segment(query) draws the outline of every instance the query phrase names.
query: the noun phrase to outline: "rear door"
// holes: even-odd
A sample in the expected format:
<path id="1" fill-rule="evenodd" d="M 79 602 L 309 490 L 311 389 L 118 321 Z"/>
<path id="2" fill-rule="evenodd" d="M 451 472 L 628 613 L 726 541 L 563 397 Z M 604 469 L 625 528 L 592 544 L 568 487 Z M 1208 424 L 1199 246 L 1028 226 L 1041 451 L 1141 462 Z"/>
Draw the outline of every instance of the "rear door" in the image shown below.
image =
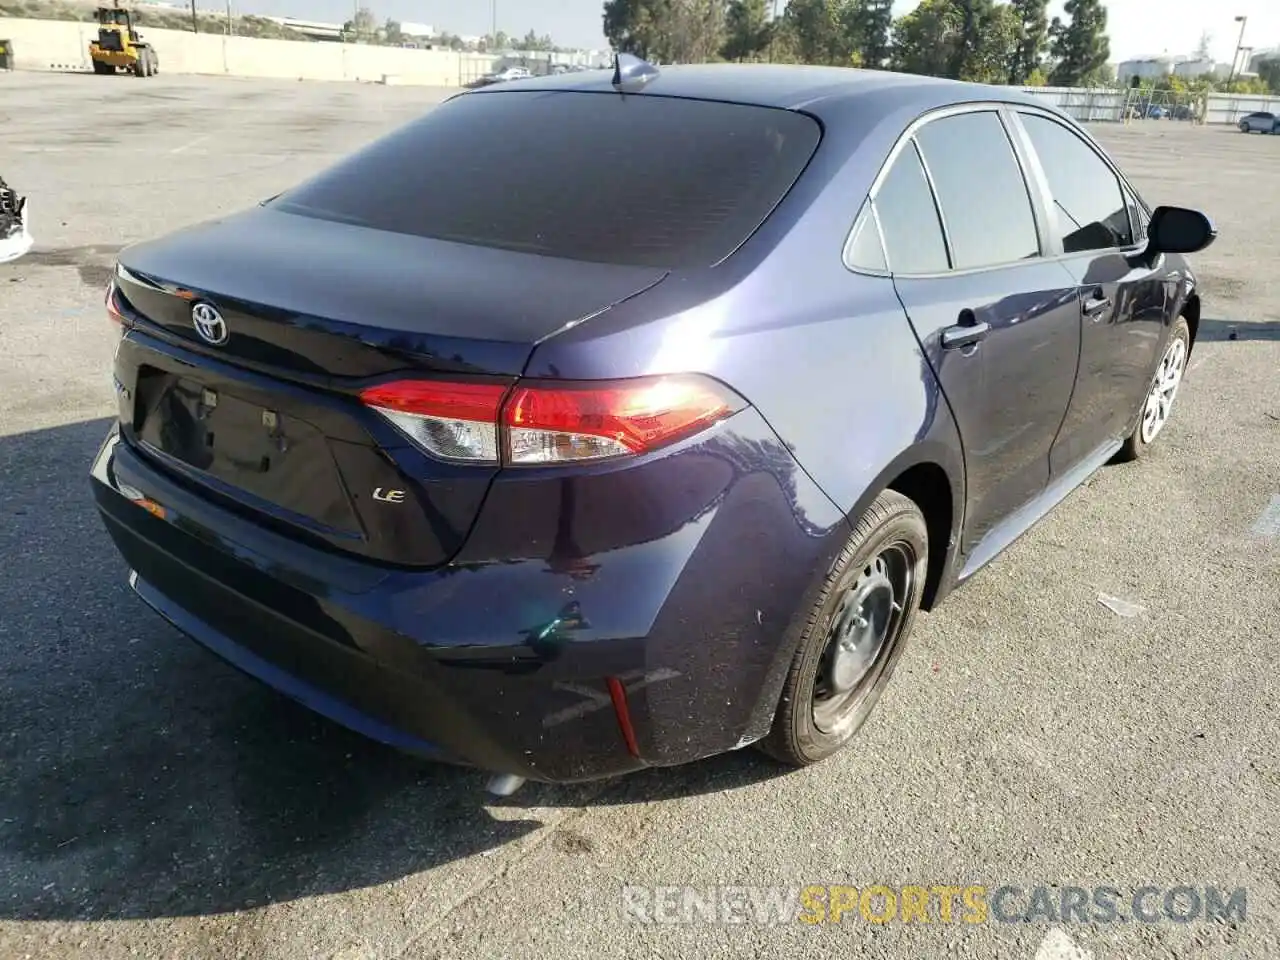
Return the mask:
<path id="1" fill-rule="evenodd" d="M 967 556 L 998 522 L 1042 492 L 1048 483 L 1050 447 L 1071 397 L 1079 344 L 1079 326 L 1073 279 L 1057 263 L 1042 258 L 1041 227 L 999 109 L 987 107 L 935 115 L 916 126 L 876 190 L 873 202 L 898 294 L 953 412 L 963 441 L 966 473 L 966 516 L 960 550 Z"/>
<path id="2" fill-rule="evenodd" d="M 1046 113 L 1019 109 L 1017 119 L 1031 149 L 1030 167 L 1049 199 L 1057 242 L 1061 244 L 1062 261 L 1077 283 L 1082 328 L 1079 370 L 1075 392 L 1052 454 L 1053 475 L 1058 476 L 1124 436 L 1140 406 L 1162 347 L 1165 317 L 1170 291 L 1165 258 L 1146 259 L 1145 212 L 1105 157 L 1066 124 Z"/>

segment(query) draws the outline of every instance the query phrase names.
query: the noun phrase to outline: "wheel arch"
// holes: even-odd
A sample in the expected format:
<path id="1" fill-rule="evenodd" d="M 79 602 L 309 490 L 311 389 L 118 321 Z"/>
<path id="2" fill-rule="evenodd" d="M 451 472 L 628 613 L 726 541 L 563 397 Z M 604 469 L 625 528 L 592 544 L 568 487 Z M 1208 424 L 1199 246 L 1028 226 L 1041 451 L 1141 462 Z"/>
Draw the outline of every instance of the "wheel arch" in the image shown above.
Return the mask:
<path id="1" fill-rule="evenodd" d="M 883 490 L 891 489 L 911 499 L 924 515 L 929 537 L 928 570 L 921 608 L 930 611 L 951 591 L 964 510 L 964 475 L 960 446 L 934 441 L 920 444 L 907 450 L 883 469 L 849 514 L 851 524 L 862 516 Z"/>
<path id="2" fill-rule="evenodd" d="M 912 499 L 924 516 L 930 544 L 926 582 L 920 608 L 930 611 L 942 595 L 940 588 L 951 559 L 952 547 L 957 538 L 955 497 L 951 480 L 942 466 L 932 461 L 923 461 L 908 468 L 888 483 L 886 487 Z M 936 549 L 937 543 L 946 545 L 946 549 Z"/>
<path id="3" fill-rule="evenodd" d="M 1189 329 L 1190 336 L 1189 353 L 1193 351 L 1197 338 L 1199 324 L 1201 316 L 1201 301 L 1198 293 L 1193 291 L 1188 296 L 1180 311 L 1180 315 L 1186 319 Z"/>

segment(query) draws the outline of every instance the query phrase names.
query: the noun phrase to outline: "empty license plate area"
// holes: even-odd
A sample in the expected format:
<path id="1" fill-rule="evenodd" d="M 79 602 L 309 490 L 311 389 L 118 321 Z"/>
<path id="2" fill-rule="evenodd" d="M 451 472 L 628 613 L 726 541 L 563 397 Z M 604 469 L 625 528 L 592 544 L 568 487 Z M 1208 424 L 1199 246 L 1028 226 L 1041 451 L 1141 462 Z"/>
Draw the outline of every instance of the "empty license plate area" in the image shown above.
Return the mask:
<path id="1" fill-rule="evenodd" d="M 288 511 L 290 520 L 305 518 L 321 528 L 355 534 L 360 530 L 324 433 L 313 424 L 258 397 L 251 397 L 193 378 L 143 366 L 139 371 L 134 422 L 135 436 L 146 448 L 182 465 L 199 478 L 211 478 L 223 492 L 242 493 Z"/>

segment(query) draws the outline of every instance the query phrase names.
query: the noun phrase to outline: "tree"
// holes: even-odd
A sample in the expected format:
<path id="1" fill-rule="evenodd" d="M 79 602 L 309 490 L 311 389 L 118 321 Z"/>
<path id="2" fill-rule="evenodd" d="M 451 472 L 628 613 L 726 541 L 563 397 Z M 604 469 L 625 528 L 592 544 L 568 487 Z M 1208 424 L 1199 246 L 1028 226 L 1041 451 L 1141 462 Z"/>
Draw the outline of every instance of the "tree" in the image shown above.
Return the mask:
<path id="1" fill-rule="evenodd" d="M 603 9 L 603 22 L 604 32 L 614 50 L 633 54 L 649 60 L 652 51 L 661 44 L 660 30 L 661 8 L 666 5 L 659 0 L 606 0 Z"/>
<path id="2" fill-rule="evenodd" d="M 726 11 L 726 40 L 721 52 L 724 59 L 739 61 L 754 59 L 767 48 L 769 41 L 768 0 L 731 0 Z"/>
<path id="3" fill-rule="evenodd" d="M 1012 0 L 1011 7 L 1017 22 L 1018 33 L 1016 43 L 1009 59 L 1007 83 L 1011 85 L 1027 85 L 1032 75 L 1040 70 L 1048 44 L 1047 0 Z"/>
<path id="4" fill-rule="evenodd" d="M 858 9 L 859 35 L 860 44 L 858 50 L 863 67 L 883 68 L 889 59 L 890 51 L 890 30 L 892 23 L 892 12 L 893 0 L 859 0 L 855 5 Z"/>
<path id="5" fill-rule="evenodd" d="M 664 60 L 677 63 L 701 63 L 713 60 L 723 45 L 725 32 L 726 0 L 666 0 L 670 20 L 667 35 L 667 52 Z"/>
<path id="6" fill-rule="evenodd" d="M 831 0 L 790 0 L 783 18 L 788 22 L 801 62 L 815 64 L 839 62 L 842 43 L 842 26 L 839 15 L 843 5 Z"/>
<path id="7" fill-rule="evenodd" d="M 997 4 L 992 0 L 951 0 L 958 13 L 959 26 L 958 33 L 952 37 L 946 76 L 956 79 L 986 83 L 999 83 L 1006 79 L 1008 60 L 1017 41 L 1017 16 L 1012 7 L 1006 4 Z"/>
<path id="8" fill-rule="evenodd" d="M 1068 23 L 1055 16 L 1050 28 L 1051 46 L 1056 63 L 1050 76 L 1050 83 L 1057 86 L 1080 86 L 1105 74 L 1110 51 L 1107 33 L 1107 13 L 1100 0 L 1066 0 L 1064 11 L 1070 19 Z"/>
<path id="9" fill-rule="evenodd" d="M 555 47 L 554 42 L 550 35 L 546 35 L 538 36 L 534 30 L 530 29 L 521 41 L 518 42 L 519 49 L 526 51 L 553 51 Z"/>
<path id="10" fill-rule="evenodd" d="M 997 84 L 1006 81 L 1008 64 L 1013 51 L 1019 47 L 1020 21 L 1016 8 L 1010 4 L 985 2 L 977 9 L 972 31 L 961 37 L 965 54 L 961 61 L 961 68 L 957 75 L 959 79 L 982 83 Z"/>
<path id="11" fill-rule="evenodd" d="M 1208 31 L 1204 31 L 1201 35 L 1195 51 L 1195 56 L 1197 60 L 1204 61 L 1212 60 L 1211 50 L 1213 37 Z"/>
<path id="12" fill-rule="evenodd" d="M 910 73 L 939 76 L 945 75 L 950 67 L 952 55 L 962 24 L 961 12 L 952 0 L 923 0 L 916 8 L 896 21 L 893 26 L 894 42 L 892 53 L 892 62 L 895 70 Z"/>
<path id="13" fill-rule="evenodd" d="M 1266 84 L 1270 93 L 1280 95 L 1280 57 L 1264 57 L 1259 60 L 1257 67 L 1258 79 Z"/>
<path id="14" fill-rule="evenodd" d="M 893 65 L 897 70 L 986 83 L 1000 83 L 1007 79 L 1010 59 L 1018 37 L 1018 18 L 1012 6 L 990 0 L 924 0 L 917 8 L 894 23 Z"/>
<path id="15" fill-rule="evenodd" d="M 712 59 L 723 44 L 726 0 L 606 0 L 603 13 L 604 32 L 615 49 L 660 62 L 701 62 Z"/>
<path id="16" fill-rule="evenodd" d="M 374 38 L 377 32 L 377 24 L 373 12 L 370 8 L 361 6 L 357 10 L 353 18 L 344 24 L 344 33 L 351 35 L 358 39 L 368 40 Z"/>
<path id="17" fill-rule="evenodd" d="M 401 44 L 405 39 L 400 23 L 388 17 L 383 28 L 383 37 L 385 42 L 389 44 Z"/>

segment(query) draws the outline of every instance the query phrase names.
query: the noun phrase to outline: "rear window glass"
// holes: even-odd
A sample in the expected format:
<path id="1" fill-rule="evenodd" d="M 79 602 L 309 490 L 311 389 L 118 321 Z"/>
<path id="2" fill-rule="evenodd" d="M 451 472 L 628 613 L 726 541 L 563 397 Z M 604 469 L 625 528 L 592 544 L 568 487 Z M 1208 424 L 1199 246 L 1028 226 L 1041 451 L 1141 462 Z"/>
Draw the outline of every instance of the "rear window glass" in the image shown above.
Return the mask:
<path id="1" fill-rule="evenodd" d="M 579 260 L 671 268 L 712 265 L 734 251 L 759 225 L 792 186 L 817 147 L 822 132 L 813 118 L 787 110 L 652 96 L 531 91 L 469 94 L 448 102 L 272 202 L 277 209 L 394 232 Z"/>

